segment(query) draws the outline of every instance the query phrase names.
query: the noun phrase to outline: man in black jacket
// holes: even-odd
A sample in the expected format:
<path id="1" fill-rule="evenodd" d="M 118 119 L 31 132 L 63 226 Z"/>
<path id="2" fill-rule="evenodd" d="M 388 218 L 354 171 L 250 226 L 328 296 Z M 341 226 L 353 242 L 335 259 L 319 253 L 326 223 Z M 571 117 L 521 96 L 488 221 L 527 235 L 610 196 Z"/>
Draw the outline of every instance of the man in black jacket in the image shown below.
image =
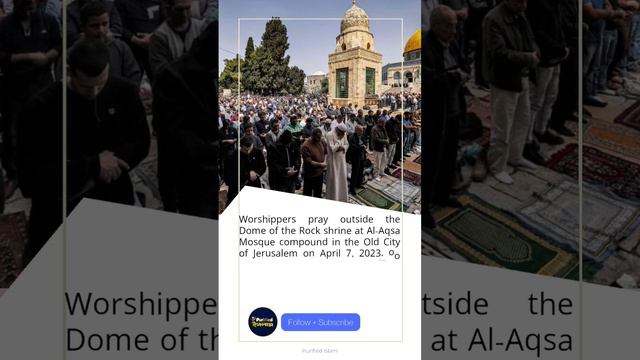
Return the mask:
<path id="1" fill-rule="evenodd" d="M 451 198 L 451 189 L 455 175 L 459 125 L 461 118 L 465 116 L 467 107 L 464 97 L 464 83 L 470 78 L 461 53 L 455 41 L 457 22 L 455 13 L 447 6 L 435 6 L 431 16 L 431 28 L 426 34 L 423 51 L 423 69 L 422 87 L 425 98 L 432 105 L 425 107 L 422 131 L 425 146 L 424 153 L 425 161 L 423 170 L 424 178 L 422 186 L 423 199 L 422 212 L 422 225 L 434 229 L 435 223 L 430 211 L 430 205 L 434 203 L 445 206 L 459 206 L 458 202 Z"/>
<path id="2" fill-rule="evenodd" d="M 126 80 L 109 76 L 109 52 L 104 42 L 96 39 L 84 39 L 75 44 L 69 54 L 69 72 L 67 108 L 67 208 L 70 213 L 83 198 L 89 198 L 130 205 L 134 205 L 133 188 L 128 172 L 139 164 L 148 154 L 150 143 L 150 135 L 143 108 L 136 85 Z M 32 204 L 30 222 L 30 238 L 25 251 L 25 264 L 30 261 L 53 233 L 62 220 L 62 161 L 58 149 L 62 149 L 62 83 L 56 82 L 32 99 L 23 115 L 23 125 L 20 129 L 20 167 L 21 181 L 32 190 Z"/>
<path id="3" fill-rule="evenodd" d="M 563 138 L 549 131 L 548 126 L 554 104 L 558 94 L 561 64 L 569 56 L 569 49 L 567 48 L 561 21 L 559 0 L 538 0 L 530 3 L 526 11 L 527 17 L 531 25 L 535 40 L 539 46 L 541 59 L 536 72 L 536 83 L 531 85 L 530 104 L 531 102 L 529 129 L 523 157 L 538 165 L 545 165 L 545 160 L 538 152 L 539 142 L 554 145 L 563 144 Z"/>
<path id="4" fill-rule="evenodd" d="M 240 155 L 235 152 L 227 156 L 224 173 L 224 178 L 225 182 L 228 186 L 227 201 L 227 207 L 231 203 L 244 186 L 250 186 L 260 188 L 261 184 L 260 178 L 266 171 L 266 165 L 262 150 L 254 148 L 254 142 L 251 138 L 244 136 L 240 142 Z M 240 163 L 240 169 L 238 172 L 238 160 Z"/>
<path id="5" fill-rule="evenodd" d="M 397 166 L 392 163 L 400 161 L 403 151 L 401 140 L 402 132 L 401 134 L 402 128 L 401 124 L 402 122 L 402 117 L 399 113 L 395 116 L 392 116 L 385 124 L 385 129 L 389 138 L 389 145 L 387 151 L 388 158 L 386 165 L 387 166 L 384 170 L 384 174 L 390 175 L 389 167 L 396 168 Z"/>
<path id="6" fill-rule="evenodd" d="M 268 147 L 268 153 L 267 158 L 269 174 L 269 185 L 270 189 L 284 192 L 293 193 L 296 187 L 296 182 L 300 169 L 301 159 L 298 147 L 294 146 L 293 141 L 293 135 L 289 130 L 285 130 L 281 135 L 276 143 Z"/>
<path id="7" fill-rule="evenodd" d="M 484 77 L 482 69 L 483 67 L 483 61 L 482 22 L 487 13 L 495 6 L 496 0 L 469 0 L 469 15 L 467 20 L 465 23 L 465 39 L 467 43 L 467 52 L 469 52 L 472 47 L 474 54 L 474 73 L 476 85 L 483 87 L 488 88 L 488 84 Z M 470 46 L 472 42 L 474 46 Z"/>
<path id="8" fill-rule="evenodd" d="M 158 136 L 159 181 L 163 191 L 163 203 L 167 195 L 175 208 L 168 208 L 165 203 L 165 209 L 190 215 L 217 219 L 219 179 L 217 173 L 218 149 L 218 128 L 216 107 L 217 101 L 216 67 L 217 63 L 216 44 L 218 37 L 217 22 L 212 22 L 194 43 L 190 51 L 159 74 L 154 89 L 154 126 Z M 232 150 L 236 138 L 232 138 L 230 146 Z"/>
<path id="9" fill-rule="evenodd" d="M 347 153 L 349 162 L 351 163 L 351 173 L 349 185 L 349 193 L 356 196 L 356 188 L 362 187 L 364 168 L 364 163 L 367 154 L 366 147 L 366 142 L 364 136 L 364 129 L 362 125 L 357 125 L 353 134 L 349 138 L 349 148 Z"/>
<path id="10" fill-rule="evenodd" d="M 146 72 L 149 77 L 152 77 L 151 69 L 149 61 L 149 49 L 151 42 L 152 34 L 167 18 L 165 0 L 114 0 L 115 5 L 122 21 L 122 40 L 129 44 L 141 68 Z"/>
<path id="11" fill-rule="evenodd" d="M 539 51 L 528 22 L 524 14 L 527 6 L 527 0 L 504 0 L 488 13 L 483 22 L 484 62 L 486 77 L 491 84 L 491 107 L 492 123 L 490 147 L 487 155 L 491 173 L 499 181 L 506 184 L 513 184 L 507 165 L 533 169 L 537 166 L 522 156 L 529 127 L 530 115 L 530 102 L 529 79 L 535 82 L 535 68 L 540 61 Z"/>
<path id="12" fill-rule="evenodd" d="M 569 56 L 561 65 L 558 96 L 555 103 L 549 125 L 549 127 L 561 135 L 572 137 L 576 135 L 572 131 L 565 126 L 565 121 L 574 117 L 574 113 L 577 114 L 578 106 L 578 92 L 581 91 L 575 87 L 579 80 L 578 53 L 580 49 L 579 45 L 578 2 L 565 0 L 560 2 L 559 7 L 560 19 L 569 51 Z"/>
<path id="13" fill-rule="evenodd" d="M 2 149 L 2 164 L 7 176 L 6 190 L 5 194 L 8 199 L 18 187 L 18 176 L 16 165 L 17 140 L 16 135 L 20 120 L 20 114 L 25 104 L 30 98 L 53 82 L 52 65 L 59 56 L 61 49 L 61 37 L 59 25 L 55 18 L 38 9 L 38 0 L 14 0 L 14 11 L 0 20 L 0 66 L 4 74 L 3 79 L 5 91 L 0 101 L 0 110 L 2 114 L 2 130 L 3 134 Z"/>

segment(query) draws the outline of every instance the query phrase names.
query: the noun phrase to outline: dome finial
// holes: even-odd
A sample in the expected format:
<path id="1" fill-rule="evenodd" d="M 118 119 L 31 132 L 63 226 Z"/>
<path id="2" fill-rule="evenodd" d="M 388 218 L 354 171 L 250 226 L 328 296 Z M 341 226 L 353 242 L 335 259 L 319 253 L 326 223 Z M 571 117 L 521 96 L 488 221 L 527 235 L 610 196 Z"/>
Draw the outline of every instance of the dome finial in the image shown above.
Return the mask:
<path id="1" fill-rule="evenodd" d="M 356 0 L 352 0 L 352 5 L 355 6 L 356 4 Z"/>

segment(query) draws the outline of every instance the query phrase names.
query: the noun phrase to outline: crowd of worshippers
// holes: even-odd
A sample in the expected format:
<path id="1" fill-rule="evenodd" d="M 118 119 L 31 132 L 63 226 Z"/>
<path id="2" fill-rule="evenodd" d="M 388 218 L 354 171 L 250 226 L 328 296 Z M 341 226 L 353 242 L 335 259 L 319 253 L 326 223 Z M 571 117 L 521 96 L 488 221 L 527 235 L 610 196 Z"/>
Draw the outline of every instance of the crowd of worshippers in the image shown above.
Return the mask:
<path id="1" fill-rule="evenodd" d="M 560 145 L 565 141 L 562 136 L 572 137 L 576 136 L 565 124 L 567 120 L 577 121 L 578 99 L 578 6 L 574 0 L 504 0 L 497 2 L 491 0 L 428 0 L 423 2 L 423 10 L 429 20 L 423 47 L 423 83 L 422 92 L 429 106 L 424 109 L 424 140 L 423 225 L 432 228 L 436 225 L 430 211 L 430 205 L 459 207 L 460 203 L 452 195 L 451 188 L 457 168 L 459 134 L 468 114 L 467 102 L 468 82 L 472 77 L 477 87 L 490 90 L 491 132 L 488 150 L 478 158 L 477 163 L 485 162 L 485 171 L 502 183 L 509 185 L 515 183 L 512 174 L 515 168 L 534 169 L 546 163 L 540 151 L 540 144 Z"/>
<path id="2" fill-rule="evenodd" d="M 245 186 L 261 187 L 292 193 L 301 188 L 304 195 L 323 198 L 323 185 L 325 185 L 324 198 L 347 202 L 349 194 L 353 195 L 368 181 L 380 181 L 382 177 L 391 175 L 391 170 L 400 166 L 400 162 L 416 150 L 420 140 L 420 110 L 390 112 L 386 109 L 372 109 L 366 106 L 360 109 L 355 105 L 339 107 L 328 104 L 326 96 L 315 95 L 267 97 L 245 95 L 240 98 L 227 97 L 221 99 L 219 125 L 221 161 L 220 174 L 228 186 L 227 205 L 231 203 L 240 190 Z M 373 161 L 368 157 L 373 154 Z"/>
<path id="3" fill-rule="evenodd" d="M 389 107 L 391 112 L 393 112 L 397 109 L 410 109 L 410 111 L 415 111 L 421 107 L 421 94 L 419 93 L 409 92 L 405 91 L 405 92 L 394 93 L 390 93 L 384 94 L 379 97 L 379 108 Z"/>
<path id="4" fill-rule="evenodd" d="M 217 103 L 217 52 L 218 30 L 215 13 L 218 1 L 166 0 L 76 0 L 67 4 L 68 33 L 61 35 L 60 20 L 61 8 L 50 10 L 50 2 L 38 0 L 4 0 L 3 17 L 0 21 L 0 61 L 2 93 L 2 166 L 6 175 L 3 200 L 19 188 L 23 196 L 31 199 L 29 238 L 24 255 L 25 265 L 38 252 L 62 221 L 63 185 L 63 164 L 67 170 L 66 200 L 68 213 L 84 198 L 134 205 L 136 201 L 130 172 L 148 156 L 153 133 L 157 136 L 159 188 L 165 210 L 198 216 L 217 218 L 217 110 L 212 104 Z M 62 162 L 63 150 L 63 93 L 67 94 L 66 121 L 66 162 Z M 67 38 L 67 79 L 62 78 L 61 57 L 63 35 Z M 154 106 L 145 108 L 143 101 L 145 83 L 152 92 L 147 94 Z"/>
<path id="5" fill-rule="evenodd" d="M 640 68 L 640 2 L 633 0 L 582 0 L 583 22 L 583 104 L 598 107 L 605 107 L 609 104 L 598 95 L 621 95 L 627 97 L 636 98 L 640 97 L 640 87 L 638 83 Z M 584 112 L 588 117 L 589 111 L 585 108 Z"/>

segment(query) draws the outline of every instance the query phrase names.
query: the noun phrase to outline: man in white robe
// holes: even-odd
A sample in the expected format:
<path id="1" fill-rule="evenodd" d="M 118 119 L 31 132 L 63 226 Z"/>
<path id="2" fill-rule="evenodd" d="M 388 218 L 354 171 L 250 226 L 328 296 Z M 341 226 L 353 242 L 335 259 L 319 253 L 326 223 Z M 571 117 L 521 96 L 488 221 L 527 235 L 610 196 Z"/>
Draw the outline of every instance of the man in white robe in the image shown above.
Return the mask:
<path id="1" fill-rule="evenodd" d="M 348 185 L 347 176 L 346 153 L 349 146 L 348 140 L 346 135 L 347 129 L 345 124 L 339 124 L 332 132 L 327 135 L 328 154 L 327 159 L 327 170 L 326 193 L 325 197 L 328 199 L 346 202 L 348 201 Z"/>

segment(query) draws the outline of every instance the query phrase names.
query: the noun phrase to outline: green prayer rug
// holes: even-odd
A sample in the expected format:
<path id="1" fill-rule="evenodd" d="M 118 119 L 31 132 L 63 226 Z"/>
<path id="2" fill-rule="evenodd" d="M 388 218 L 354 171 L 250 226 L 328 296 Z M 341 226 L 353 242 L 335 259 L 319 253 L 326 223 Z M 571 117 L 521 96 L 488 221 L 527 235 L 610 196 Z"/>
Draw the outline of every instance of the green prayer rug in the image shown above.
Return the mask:
<path id="1" fill-rule="evenodd" d="M 366 187 L 357 192 L 356 200 L 359 202 L 369 206 L 391 210 L 403 211 L 399 202 L 395 201 L 378 190 Z"/>
<path id="2" fill-rule="evenodd" d="M 433 214 L 438 224 L 432 235 L 460 254 L 467 258 L 471 262 L 537 274 L 564 277 L 570 274 L 577 264 L 577 256 L 551 244 L 538 232 L 525 226 L 514 217 L 505 212 L 494 207 L 474 196 L 464 195 L 458 198 L 463 207 L 459 209 L 447 208 L 436 209 Z"/>

